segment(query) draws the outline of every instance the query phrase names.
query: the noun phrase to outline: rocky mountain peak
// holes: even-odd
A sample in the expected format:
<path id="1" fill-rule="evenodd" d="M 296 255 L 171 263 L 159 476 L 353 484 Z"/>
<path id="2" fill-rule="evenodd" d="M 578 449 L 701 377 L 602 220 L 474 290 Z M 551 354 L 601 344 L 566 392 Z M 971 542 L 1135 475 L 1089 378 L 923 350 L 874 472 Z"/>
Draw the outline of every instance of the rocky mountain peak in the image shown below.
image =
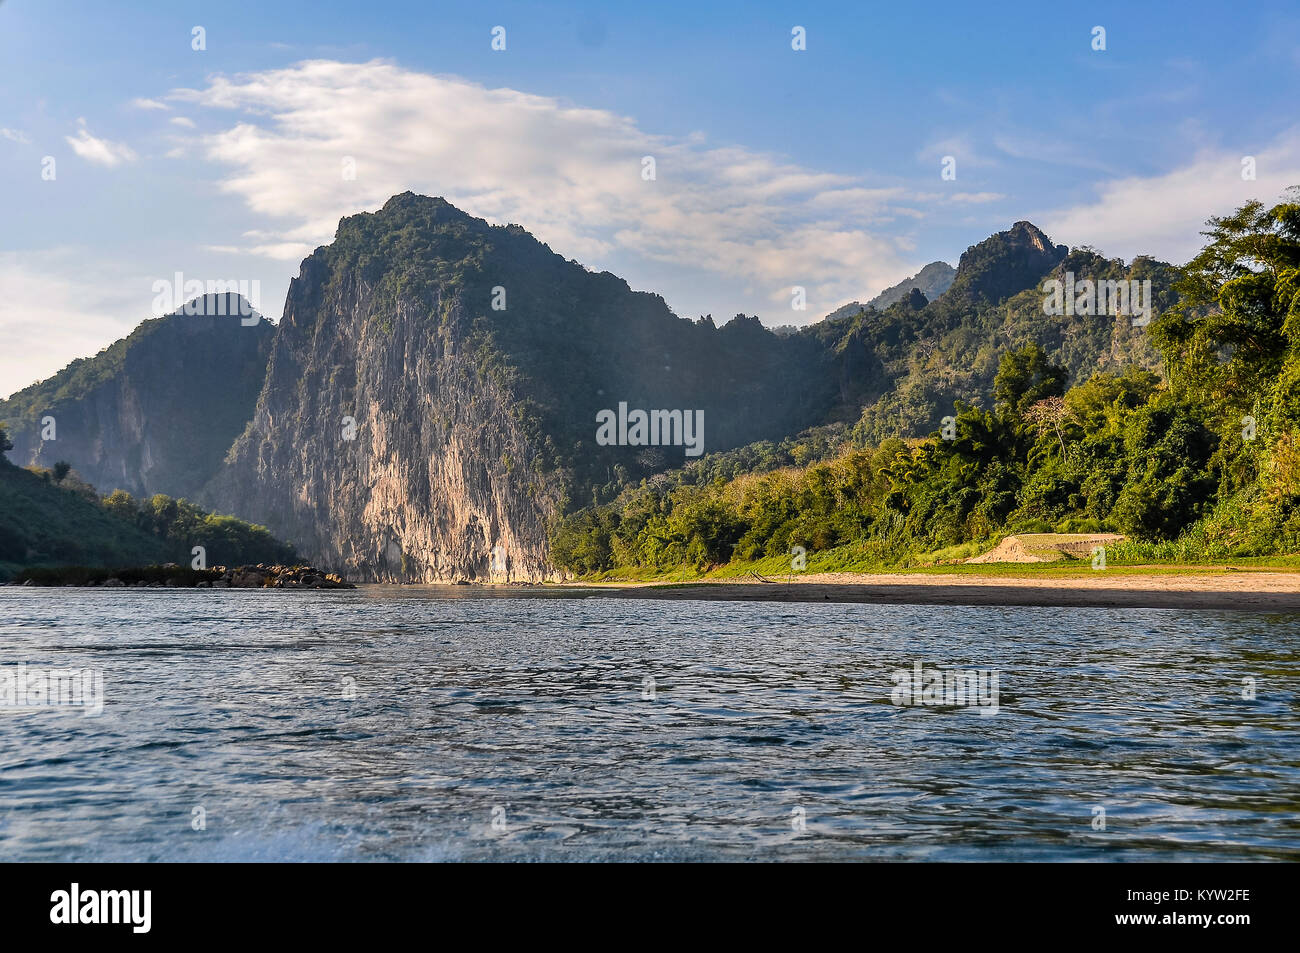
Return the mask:
<path id="1" fill-rule="evenodd" d="M 1054 244 L 1042 230 L 1028 221 L 1018 221 L 1009 229 L 997 233 L 969 248 L 961 256 L 954 281 L 947 294 L 951 301 L 964 304 L 997 303 L 1037 283 L 1042 276 L 1051 271 L 1068 252 L 1068 246 Z"/>

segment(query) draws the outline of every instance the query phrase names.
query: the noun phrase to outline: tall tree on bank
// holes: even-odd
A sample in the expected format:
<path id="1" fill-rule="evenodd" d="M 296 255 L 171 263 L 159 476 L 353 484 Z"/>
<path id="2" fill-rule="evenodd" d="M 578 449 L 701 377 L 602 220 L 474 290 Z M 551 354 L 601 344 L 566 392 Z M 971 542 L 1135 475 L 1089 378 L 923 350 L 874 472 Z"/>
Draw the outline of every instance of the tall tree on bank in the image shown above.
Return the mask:
<path id="1" fill-rule="evenodd" d="M 1226 492 L 1258 483 L 1272 508 L 1291 508 L 1300 494 L 1300 187 L 1293 187 L 1284 201 L 1268 209 L 1259 201 L 1250 201 L 1228 216 L 1210 218 L 1206 246 L 1185 268 L 1177 288 L 1181 301 L 1152 325 L 1152 334 L 1162 351 L 1173 392 L 1199 405 L 1223 438 L 1217 460 Z M 1280 510 L 1273 515 L 1288 519 Z"/>

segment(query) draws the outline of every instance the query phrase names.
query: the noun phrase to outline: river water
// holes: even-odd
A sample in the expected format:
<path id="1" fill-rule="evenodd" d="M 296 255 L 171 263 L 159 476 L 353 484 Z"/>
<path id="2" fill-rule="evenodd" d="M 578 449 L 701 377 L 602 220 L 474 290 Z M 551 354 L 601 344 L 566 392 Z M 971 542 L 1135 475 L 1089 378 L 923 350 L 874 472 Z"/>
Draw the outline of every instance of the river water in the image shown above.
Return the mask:
<path id="1" fill-rule="evenodd" d="M 1123 860 L 1300 859 L 1300 617 L 1226 612 L 666 601 L 456 589 L 370 587 L 349 592 L 0 589 L 0 671 L 85 668 L 103 674 L 102 712 L 72 707 L 0 708 L 0 860 Z M 997 673 L 997 707 L 895 704 L 893 672 L 913 670 L 923 668 Z"/>

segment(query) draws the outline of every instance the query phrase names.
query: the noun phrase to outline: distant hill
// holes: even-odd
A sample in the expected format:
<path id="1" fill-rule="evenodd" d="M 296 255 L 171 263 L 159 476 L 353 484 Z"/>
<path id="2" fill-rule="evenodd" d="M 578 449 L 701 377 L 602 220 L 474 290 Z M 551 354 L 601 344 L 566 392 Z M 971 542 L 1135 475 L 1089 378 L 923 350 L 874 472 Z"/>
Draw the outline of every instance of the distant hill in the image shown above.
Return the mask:
<path id="1" fill-rule="evenodd" d="M 935 261 L 925 266 L 918 274 L 883 291 L 871 300 L 867 305 L 881 310 L 904 298 L 913 289 L 920 290 L 928 300 L 934 300 L 948 290 L 956 275 L 956 270 L 944 261 Z"/>
<path id="2" fill-rule="evenodd" d="M 198 314 L 175 313 L 144 321 L 132 333 L 89 358 L 76 360 L 52 377 L 0 401 L 0 418 L 14 446 L 8 458 L 20 466 L 50 466 L 57 460 L 68 461 L 90 483 L 106 492 L 119 488 L 140 496 L 159 492 L 193 498 L 217 469 L 231 444 L 250 419 L 264 375 L 274 327 L 258 315 L 256 324 L 243 325 L 241 315 L 250 311 L 238 295 L 207 295 L 197 301 Z M 53 418 L 55 440 L 43 439 L 45 418 Z"/>
<path id="3" fill-rule="evenodd" d="M 901 302 L 882 312 L 869 312 L 858 318 L 885 385 L 865 401 L 854 435 L 860 444 L 873 444 L 892 436 L 917 437 L 934 431 L 958 401 L 987 405 L 1002 354 L 1032 344 L 1041 346 L 1052 363 L 1065 367 L 1070 383 L 1082 382 L 1098 371 L 1121 372 L 1130 365 L 1159 372 L 1162 360 L 1145 327 L 1134 327 L 1129 317 L 1117 315 L 1045 315 L 1043 282 L 1071 270 L 1078 279 L 1150 280 L 1155 311 L 1164 312 L 1177 300 L 1173 287 L 1177 274 L 1173 266 L 1142 256 L 1128 263 L 1087 250 L 1055 245 L 1031 223 L 1022 222 L 971 247 L 963 254 L 952 286 L 940 297 L 918 309 L 913 302 Z"/>
<path id="4" fill-rule="evenodd" d="M 827 316 L 827 320 L 850 317 L 867 308 L 882 310 L 906 298 L 911 290 L 916 289 L 922 292 L 928 301 L 933 301 L 945 292 L 951 285 L 956 275 L 956 270 L 944 261 L 936 261 L 928 264 L 917 274 L 884 290 L 874 297 L 865 305 L 858 302 L 853 302 L 838 309 Z"/>

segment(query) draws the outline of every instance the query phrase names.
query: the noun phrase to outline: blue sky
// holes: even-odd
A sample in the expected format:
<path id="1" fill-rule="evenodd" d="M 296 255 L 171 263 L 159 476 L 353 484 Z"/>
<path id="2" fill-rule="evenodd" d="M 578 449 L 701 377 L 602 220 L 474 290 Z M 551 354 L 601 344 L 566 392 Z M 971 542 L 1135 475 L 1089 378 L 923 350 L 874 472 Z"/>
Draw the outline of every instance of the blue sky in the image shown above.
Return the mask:
<path id="1" fill-rule="evenodd" d="M 1060 242 L 1091 245 L 1112 256 L 1190 257 L 1203 219 L 1255 196 L 1269 202 L 1300 179 L 1300 11 L 1292 4 L 1085 4 L 673 3 L 130 3 L 3 0 L 0 17 L 0 395 L 16 390 L 106 345 L 152 314 L 158 279 L 257 280 L 264 312 L 278 320 L 288 282 L 309 249 L 328 241 L 340 215 L 377 206 L 404 188 L 447 197 L 474 215 L 522 224 L 560 253 L 659 293 L 681 315 L 758 313 L 767 324 L 805 324 L 941 259 L 954 263 L 966 246 L 1027 217 Z M 807 288 L 807 310 L 792 309 L 794 286 Z M 1240 176 L 1244 156 L 1256 157 L 1256 180 Z M 505 27 L 505 51 L 491 49 L 494 26 Z M 806 30 L 806 50 L 791 49 L 793 27 Z M 956 179 L 940 177 L 943 156 L 955 158 Z M 1105 27 L 1106 50 L 1092 50 L 1094 26 Z M 656 158 L 653 182 L 641 175 L 645 155 Z M 193 27 L 203 27 L 206 50 L 192 49 Z M 40 177 L 46 156 L 55 160 L 53 181 Z"/>

